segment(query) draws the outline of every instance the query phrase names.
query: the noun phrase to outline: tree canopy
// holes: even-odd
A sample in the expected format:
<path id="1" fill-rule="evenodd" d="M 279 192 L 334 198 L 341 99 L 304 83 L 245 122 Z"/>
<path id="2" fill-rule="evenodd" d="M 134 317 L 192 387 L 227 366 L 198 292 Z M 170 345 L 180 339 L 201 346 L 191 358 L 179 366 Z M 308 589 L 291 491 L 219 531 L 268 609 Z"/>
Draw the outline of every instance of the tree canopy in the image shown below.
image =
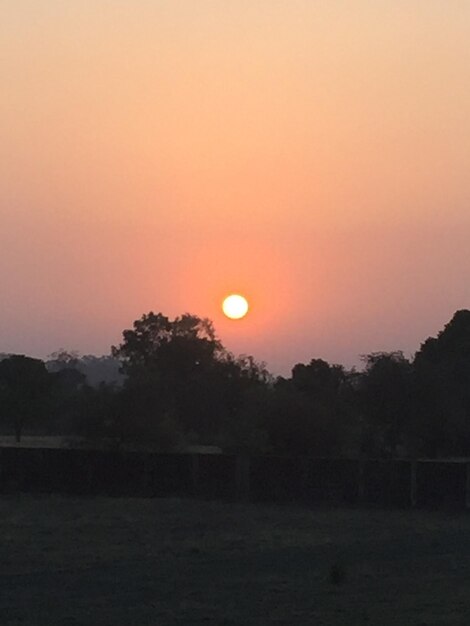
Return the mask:
<path id="1" fill-rule="evenodd" d="M 21 435 L 25 425 L 43 417 L 46 406 L 47 393 L 49 386 L 49 379 L 47 370 L 44 363 L 40 360 L 21 355 L 11 355 L 0 361 L 0 412 L 2 420 L 12 423 L 17 441 L 20 441 Z"/>
<path id="2" fill-rule="evenodd" d="M 21 355 L 3 355 L 0 359 L 0 427 L 4 433 L 11 429 L 18 440 L 25 431 L 78 435 L 117 445 L 146 445 L 163 450 L 181 450 L 194 443 L 219 446 L 225 450 L 281 454 L 367 456 L 377 457 L 418 456 L 429 457 L 470 456 L 470 310 L 459 310 L 435 337 L 426 338 L 413 358 L 408 358 L 400 351 L 376 352 L 363 356 L 363 370 L 350 370 L 317 357 L 294 366 L 289 377 L 273 377 L 262 363 L 249 356 L 234 356 L 223 346 L 210 320 L 186 313 L 172 319 L 161 313 L 149 312 L 134 322 L 132 328 L 123 331 L 122 342 L 105 357 L 82 356 L 62 350 L 52 354 L 47 363 Z"/>

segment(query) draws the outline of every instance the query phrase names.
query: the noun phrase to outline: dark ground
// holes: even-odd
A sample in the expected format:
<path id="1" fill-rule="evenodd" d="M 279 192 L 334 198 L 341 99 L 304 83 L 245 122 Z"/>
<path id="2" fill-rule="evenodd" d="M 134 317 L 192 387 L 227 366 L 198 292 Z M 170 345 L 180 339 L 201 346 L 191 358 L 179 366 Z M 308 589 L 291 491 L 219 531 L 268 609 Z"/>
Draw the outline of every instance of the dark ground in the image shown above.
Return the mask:
<path id="1" fill-rule="evenodd" d="M 5 496 L 0 500 L 0 626 L 25 625 L 132 625 L 201 624 L 234 625 L 271 624 L 331 626 L 365 624 L 381 626 L 470 625 L 470 516 L 426 512 L 326 509 L 310 510 L 275 506 L 231 504 L 174 499 L 126 499 Z"/>

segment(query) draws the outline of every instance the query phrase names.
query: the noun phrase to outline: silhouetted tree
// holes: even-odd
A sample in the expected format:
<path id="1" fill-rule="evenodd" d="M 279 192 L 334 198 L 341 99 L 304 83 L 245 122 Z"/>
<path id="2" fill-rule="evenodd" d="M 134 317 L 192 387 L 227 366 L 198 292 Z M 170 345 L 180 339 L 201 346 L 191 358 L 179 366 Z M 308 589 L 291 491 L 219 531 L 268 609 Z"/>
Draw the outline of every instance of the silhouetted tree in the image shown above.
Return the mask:
<path id="1" fill-rule="evenodd" d="M 58 372 L 67 369 L 77 369 L 79 362 L 79 353 L 76 351 L 69 351 L 62 348 L 49 355 L 45 365 L 49 372 Z"/>
<path id="2" fill-rule="evenodd" d="M 113 356 L 121 360 L 123 373 L 127 376 L 122 395 L 127 414 L 121 417 L 123 431 L 130 437 L 132 432 L 137 436 L 151 431 L 158 440 L 158 424 L 174 424 L 175 431 L 183 431 L 191 437 L 213 442 L 219 438 L 228 413 L 236 409 L 241 379 L 250 377 L 250 367 L 242 368 L 223 347 L 216 335 L 212 324 L 209 320 L 186 314 L 173 320 L 161 314 L 155 314 L 151 312 L 135 322 L 133 329 L 124 331 L 122 345 L 112 348 Z"/>
<path id="3" fill-rule="evenodd" d="M 268 399 L 264 424 L 269 436 L 270 445 L 273 450 L 281 453 L 315 455 L 352 454 L 357 446 L 357 412 L 353 399 L 354 391 L 349 373 L 342 366 L 332 365 L 320 359 L 313 359 L 308 365 L 302 364 L 294 365 L 291 379 L 278 378 Z"/>
<path id="4" fill-rule="evenodd" d="M 120 346 L 111 348 L 113 356 L 121 361 L 123 372 L 131 378 L 140 377 L 150 372 L 156 372 L 170 379 L 174 377 L 175 371 L 178 376 L 189 373 L 202 364 L 210 362 L 218 355 L 224 352 L 221 343 L 216 337 L 212 322 L 207 319 L 202 319 L 193 315 L 185 314 L 172 320 L 160 313 L 156 314 L 150 312 L 134 322 L 133 329 L 123 331 L 123 342 Z"/>
<path id="5" fill-rule="evenodd" d="M 51 384 L 49 393 L 50 397 L 49 403 L 50 409 L 49 432 L 52 430 L 57 434 L 66 435 L 70 435 L 77 432 L 78 425 L 81 421 L 84 408 L 84 398 L 86 394 L 87 387 L 85 375 L 73 367 L 70 367 L 50 373 Z"/>
<path id="6" fill-rule="evenodd" d="M 415 356 L 414 365 L 416 380 L 416 393 L 418 407 L 415 426 L 415 437 L 421 441 L 421 451 L 424 455 L 434 457 L 444 455 L 470 455 L 470 310 L 461 310 L 456 312 L 451 320 L 437 336 L 428 338 L 421 346 Z"/>
<path id="7" fill-rule="evenodd" d="M 3 421 L 12 424 L 16 439 L 19 443 L 25 425 L 29 425 L 44 419 L 50 387 L 50 378 L 43 361 L 21 355 L 12 355 L 0 361 L 0 410 Z"/>
<path id="8" fill-rule="evenodd" d="M 401 351 L 372 353 L 363 357 L 366 365 L 365 370 L 361 378 L 360 392 L 362 401 L 362 410 L 365 417 L 366 427 L 363 440 L 363 451 L 371 455 L 383 453 L 392 456 L 396 456 L 399 446 L 404 447 L 406 443 L 414 408 L 413 394 L 414 392 L 412 367 Z"/>
<path id="9" fill-rule="evenodd" d="M 233 452 L 327 455 L 422 455 L 430 457 L 470 455 L 470 310 L 458 311 L 441 332 L 425 341 L 411 363 L 401 352 L 373 353 L 363 357 L 366 366 L 362 372 L 350 371 L 317 358 L 293 368 L 291 377 L 274 379 L 263 364 L 248 356 L 236 357 L 226 350 L 216 335 L 212 322 L 187 314 L 171 319 L 162 314 L 150 312 L 134 322 L 133 328 L 124 331 L 122 344 L 112 348 L 112 356 L 96 357 L 61 350 L 51 356 L 45 366 L 42 361 L 19 355 L 0 355 L 0 420 L 12 427 L 19 441 L 25 426 L 40 433 L 76 434 L 118 445 L 136 441 L 164 450 L 184 448 L 189 443 L 215 444 Z M 121 385 L 116 378 L 117 363 L 122 370 Z"/>
<path id="10" fill-rule="evenodd" d="M 292 371 L 292 381 L 295 388 L 309 396 L 317 402 L 322 402 L 325 404 L 333 404 L 337 401 L 341 387 L 346 382 L 346 373 L 343 367 L 339 365 L 331 365 L 321 359 L 312 359 L 308 365 L 302 364 L 295 365 Z"/>
<path id="11" fill-rule="evenodd" d="M 254 452 L 259 453 L 268 450 L 268 437 L 263 421 L 263 414 L 262 410 L 274 382 L 264 363 L 258 363 L 253 357 L 245 355 L 237 358 L 228 353 L 217 365 L 218 381 L 215 386 L 211 385 L 218 396 L 219 412 L 223 418 L 217 443 L 227 451 L 238 452 Z"/>
<path id="12" fill-rule="evenodd" d="M 98 387 L 103 383 L 111 385 L 114 384 L 122 384 L 124 375 L 120 373 L 121 362 L 117 359 L 110 355 L 97 356 L 91 355 L 85 355 L 81 356 L 77 351 L 69 351 L 62 349 L 51 354 L 46 362 L 47 369 L 51 372 L 57 372 L 70 369 L 76 370 L 86 377 L 86 383 L 94 387 Z"/>
<path id="13" fill-rule="evenodd" d="M 112 385 L 103 383 L 98 386 L 84 385 L 80 390 L 72 406 L 73 410 L 72 416 L 73 432 L 89 440 L 105 442 L 110 445 L 117 445 L 120 439 L 120 433 L 116 431 L 117 420 L 122 408 L 121 390 Z"/>

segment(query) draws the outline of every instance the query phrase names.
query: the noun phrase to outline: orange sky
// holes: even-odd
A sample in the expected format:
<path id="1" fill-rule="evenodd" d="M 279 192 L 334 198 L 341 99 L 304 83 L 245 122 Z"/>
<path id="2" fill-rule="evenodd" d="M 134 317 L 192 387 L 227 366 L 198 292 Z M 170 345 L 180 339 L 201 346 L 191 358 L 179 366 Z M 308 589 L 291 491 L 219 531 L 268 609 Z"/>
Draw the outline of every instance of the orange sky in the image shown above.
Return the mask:
<path id="1" fill-rule="evenodd" d="M 441 0 L 315 0 L 97 0 L 3 0 L 0 7 L 0 350 L 44 356 L 60 347 L 105 354 L 135 318 L 152 309 L 173 316 L 187 311 L 212 318 L 226 347 L 266 360 L 275 372 L 287 372 L 294 363 L 320 357 L 352 366 L 362 352 L 401 349 L 410 355 L 426 337 L 437 332 L 458 308 L 470 307 L 470 45 L 470 2 Z M 225 321 L 219 309 L 222 298 L 231 291 L 243 292 L 251 301 L 251 314 L 242 322 Z"/>

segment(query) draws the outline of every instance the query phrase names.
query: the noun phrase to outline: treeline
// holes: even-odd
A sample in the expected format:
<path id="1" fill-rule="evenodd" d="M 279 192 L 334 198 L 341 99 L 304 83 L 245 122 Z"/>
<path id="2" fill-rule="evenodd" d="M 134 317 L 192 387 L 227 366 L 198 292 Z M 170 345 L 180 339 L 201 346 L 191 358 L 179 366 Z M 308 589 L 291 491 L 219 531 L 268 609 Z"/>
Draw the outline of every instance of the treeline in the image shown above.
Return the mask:
<path id="1" fill-rule="evenodd" d="M 426 340 L 411 361 L 399 351 L 364 355 L 364 370 L 349 370 L 317 358 L 294 367 L 289 378 L 274 378 L 264 366 L 250 357 L 236 357 L 226 350 L 217 336 L 211 321 L 187 314 L 173 319 L 152 312 L 135 321 L 132 329 L 124 330 L 121 345 L 113 347 L 110 357 L 83 357 L 63 351 L 55 354 L 46 362 L 21 355 L 3 355 L 0 361 L 0 427 L 3 434 L 14 434 L 19 441 L 23 433 L 79 437 L 107 446 L 145 446 L 164 451 L 185 450 L 194 445 L 214 445 L 227 452 L 328 456 L 410 457 L 451 457 L 470 456 L 470 310 L 460 310 L 437 336 Z"/>

